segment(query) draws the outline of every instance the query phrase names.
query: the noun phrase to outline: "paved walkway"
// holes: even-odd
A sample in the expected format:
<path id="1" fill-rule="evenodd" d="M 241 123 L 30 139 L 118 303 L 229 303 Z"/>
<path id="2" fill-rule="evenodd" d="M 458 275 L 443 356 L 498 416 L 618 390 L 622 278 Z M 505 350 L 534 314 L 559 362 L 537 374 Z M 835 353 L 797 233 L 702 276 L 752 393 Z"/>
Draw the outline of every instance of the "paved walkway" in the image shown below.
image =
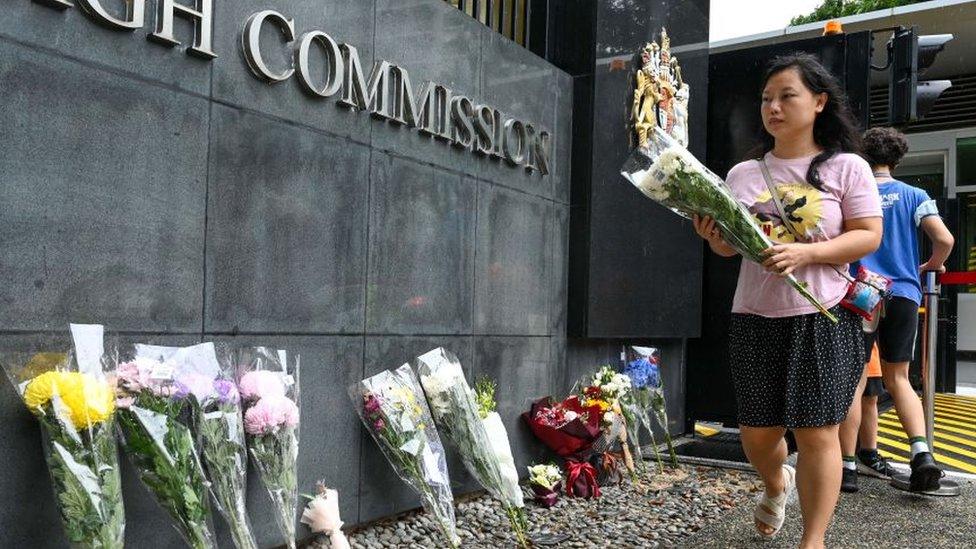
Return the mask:
<path id="1" fill-rule="evenodd" d="M 962 495 L 954 498 L 936 498 L 916 496 L 895 490 L 884 481 L 861 476 L 859 493 L 842 495 L 833 524 L 828 534 L 827 547 L 834 548 L 959 548 L 976 546 L 976 481 L 962 481 Z M 797 547 L 801 532 L 798 501 L 793 501 L 788 506 L 786 523 L 779 537 L 772 542 L 759 541 L 754 534 L 751 506 L 740 506 L 729 511 L 723 519 L 711 523 L 693 536 L 682 541 L 682 546 L 700 548 L 731 548 L 760 547 L 765 549 Z"/>

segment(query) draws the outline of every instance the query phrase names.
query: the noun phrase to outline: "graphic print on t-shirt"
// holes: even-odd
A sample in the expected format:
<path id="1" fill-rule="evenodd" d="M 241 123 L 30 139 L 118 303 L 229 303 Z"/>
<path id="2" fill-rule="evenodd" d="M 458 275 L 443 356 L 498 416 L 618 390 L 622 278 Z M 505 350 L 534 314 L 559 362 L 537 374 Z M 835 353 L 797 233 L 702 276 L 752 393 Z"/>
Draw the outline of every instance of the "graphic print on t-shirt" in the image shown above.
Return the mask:
<path id="1" fill-rule="evenodd" d="M 775 185 L 792 229 L 801 233 L 807 241 L 822 232 L 820 225 L 823 215 L 822 193 L 805 182 Z M 770 192 L 766 190 L 758 195 L 755 202 L 748 208 L 765 234 L 772 240 L 778 243 L 795 243 L 796 239 L 790 229 L 785 226 Z"/>

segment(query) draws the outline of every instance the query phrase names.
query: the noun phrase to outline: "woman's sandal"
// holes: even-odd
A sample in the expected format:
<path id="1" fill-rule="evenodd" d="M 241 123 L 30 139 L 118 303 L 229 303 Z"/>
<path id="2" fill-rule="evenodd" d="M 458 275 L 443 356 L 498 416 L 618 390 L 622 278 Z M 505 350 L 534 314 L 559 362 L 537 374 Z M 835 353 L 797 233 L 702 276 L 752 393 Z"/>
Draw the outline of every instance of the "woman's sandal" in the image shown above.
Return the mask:
<path id="1" fill-rule="evenodd" d="M 764 492 L 760 498 L 754 510 L 754 519 L 761 524 L 774 529 L 769 533 L 765 532 L 756 525 L 756 531 L 763 539 L 771 540 L 779 533 L 785 521 L 786 504 L 792 492 L 795 488 L 795 482 L 796 470 L 791 466 L 784 463 L 783 468 L 785 480 L 783 493 L 771 498 Z M 772 511 L 771 515 L 765 509 Z"/>

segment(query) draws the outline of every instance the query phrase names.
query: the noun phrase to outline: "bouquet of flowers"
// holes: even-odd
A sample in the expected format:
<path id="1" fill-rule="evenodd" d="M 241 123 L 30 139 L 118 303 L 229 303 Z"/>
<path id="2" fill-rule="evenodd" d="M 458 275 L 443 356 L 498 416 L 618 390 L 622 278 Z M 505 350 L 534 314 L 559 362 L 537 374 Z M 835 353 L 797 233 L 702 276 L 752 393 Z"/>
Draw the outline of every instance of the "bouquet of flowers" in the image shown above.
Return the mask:
<path id="1" fill-rule="evenodd" d="M 298 503 L 297 480 L 297 463 L 299 448 L 299 356 L 289 357 L 287 351 L 260 347 L 242 349 L 238 370 L 238 387 L 244 406 L 244 429 L 247 435 L 247 444 L 262 481 L 270 496 L 276 511 L 276 522 L 289 547 L 295 549 L 295 516 Z"/>
<path id="2" fill-rule="evenodd" d="M 117 448 L 114 435 L 115 417 L 115 398 L 113 385 L 103 372 L 115 366 L 112 357 L 104 353 L 102 327 L 95 325 L 71 325 L 75 343 L 72 352 L 4 353 L 0 359 L 8 378 L 17 389 L 30 412 L 37 417 L 41 427 L 43 447 L 65 533 L 72 546 L 97 549 L 122 548 L 124 539 L 124 518 Z"/>
<path id="3" fill-rule="evenodd" d="M 440 430 L 458 449 L 464 465 L 475 479 L 494 497 L 501 502 L 520 546 L 529 547 L 526 535 L 527 523 L 523 510 L 524 502 L 505 428 L 495 410 L 494 385 L 491 381 L 479 383 L 481 392 L 477 395 L 467 383 L 460 363 L 454 354 L 441 347 L 416 358 L 415 364 L 435 422 Z"/>
<path id="4" fill-rule="evenodd" d="M 760 264 L 766 259 L 764 252 L 774 245 L 760 228 L 752 215 L 734 196 L 724 181 L 704 166 L 686 149 L 660 128 L 655 127 L 649 135 L 647 144 L 634 150 L 622 168 L 621 174 L 645 195 L 687 219 L 694 215 L 712 217 L 720 229 L 723 239 L 745 258 Z M 823 314 L 833 321 L 838 321 L 803 284 L 790 274 L 784 279 Z"/>
<path id="5" fill-rule="evenodd" d="M 580 401 L 579 397 L 574 395 L 567 398 L 561 402 L 554 402 L 551 397 L 545 397 L 534 402 L 529 411 L 522 414 L 522 418 L 528 425 L 532 433 L 560 457 L 568 458 L 572 457 L 584 458 L 601 433 L 600 425 L 604 411 L 599 405 L 584 406 Z"/>
<path id="6" fill-rule="evenodd" d="M 257 549 L 246 510 L 246 484 L 247 454 L 239 394 L 234 379 L 235 373 L 226 349 L 222 347 L 222 358 L 218 358 L 213 342 L 180 349 L 174 360 L 177 394 L 184 395 L 193 403 L 194 428 L 199 438 L 201 456 L 218 509 L 226 519 L 235 545 L 241 549 Z"/>
<path id="7" fill-rule="evenodd" d="M 350 549 L 350 545 L 345 535 L 342 531 L 343 522 L 341 520 L 339 512 L 338 494 L 336 490 L 327 488 L 320 480 L 317 484 L 317 495 L 313 497 L 306 496 L 310 499 L 302 515 L 301 522 L 307 525 L 313 533 L 322 533 L 328 535 L 331 549 Z"/>
<path id="8" fill-rule="evenodd" d="M 631 378 L 633 385 L 633 399 L 635 404 L 640 410 L 641 417 L 652 437 L 653 443 L 653 428 L 648 411 L 652 411 L 658 423 L 664 431 L 673 467 L 678 467 L 677 460 L 669 430 L 663 384 L 659 370 L 660 356 L 656 348 L 634 346 L 624 352 L 628 358 L 624 372 Z M 660 455 L 656 457 L 660 465 Z M 655 455 L 657 450 L 655 442 Z"/>
<path id="9" fill-rule="evenodd" d="M 562 482 L 562 474 L 558 466 L 554 464 L 536 464 L 528 467 L 529 477 L 529 484 L 535 494 L 535 501 L 544 507 L 549 508 L 555 505 L 557 501 Z"/>
<path id="10" fill-rule="evenodd" d="M 208 487 L 190 428 L 185 425 L 191 423 L 192 405 L 189 390 L 175 379 L 178 364 L 184 351 L 178 348 L 136 344 L 132 359 L 119 364 L 117 371 L 117 400 L 118 414 L 125 447 L 143 482 L 175 522 L 178 529 L 192 547 L 199 549 L 217 547 L 210 525 L 211 514 L 208 498 Z"/>
<path id="11" fill-rule="evenodd" d="M 601 424 L 603 433 L 593 446 L 596 453 L 598 467 L 610 480 L 619 479 L 619 463 L 618 456 L 623 458 L 623 462 L 634 481 L 636 481 L 635 466 L 627 442 L 628 431 L 626 419 L 619 401 L 631 390 L 631 381 L 629 377 L 616 371 L 607 364 L 588 379 L 583 381 L 583 390 L 584 406 L 598 406 L 603 412 Z M 610 451 L 618 441 L 620 443 L 622 455 Z"/>
<path id="12" fill-rule="evenodd" d="M 578 396 L 573 395 L 558 403 L 554 402 L 551 397 L 545 397 L 533 403 L 529 411 L 522 414 L 522 418 L 528 425 L 533 434 L 559 456 L 564 458 L 568 477 L 566 487 L 567 495 L 579 497 L 599 497 L 600 493 L 596 478 L 597 472 L 589 462 L 594 444 L 602 434 L 601 425 L 606 409 L 599 403 L 591 401 L 587 407 L 582 404 Z"/>
<path id="13" fill-rule="evenodd" d="M 394 371 L 387 370 L 351 386 L 349 392 L 356 411 L 368 431 L 393 467 L 398 476 L 419 493 L 424 509 L 433 515 L 435 523 L 440 527 L 449 546 L 460 547 L 460 540 L 456 532 L 454 505 L 444 451 L 421 388 L 409 365 L 405 364 Z"/>

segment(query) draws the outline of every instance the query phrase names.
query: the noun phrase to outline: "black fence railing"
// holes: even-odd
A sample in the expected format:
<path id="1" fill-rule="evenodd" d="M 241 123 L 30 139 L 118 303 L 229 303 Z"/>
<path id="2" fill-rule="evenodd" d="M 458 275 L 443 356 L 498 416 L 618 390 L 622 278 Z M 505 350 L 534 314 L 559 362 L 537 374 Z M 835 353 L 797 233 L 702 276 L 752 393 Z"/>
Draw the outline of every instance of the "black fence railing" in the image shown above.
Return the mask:
<path id="1" fill-rule="evenodd" d="M 539 44 L 538 36 L 531 36 L 539 30 L 534 30 L 531 23 L 533 15 L 544 15 L 546 1 L 532 0 L 445 0 L 450 4 L 481 22 L 485 25 L 524 47 L 536 50 L 533 44 Z M 542 14 L 534 14 L 533 10 L 542 10 Z"/>

